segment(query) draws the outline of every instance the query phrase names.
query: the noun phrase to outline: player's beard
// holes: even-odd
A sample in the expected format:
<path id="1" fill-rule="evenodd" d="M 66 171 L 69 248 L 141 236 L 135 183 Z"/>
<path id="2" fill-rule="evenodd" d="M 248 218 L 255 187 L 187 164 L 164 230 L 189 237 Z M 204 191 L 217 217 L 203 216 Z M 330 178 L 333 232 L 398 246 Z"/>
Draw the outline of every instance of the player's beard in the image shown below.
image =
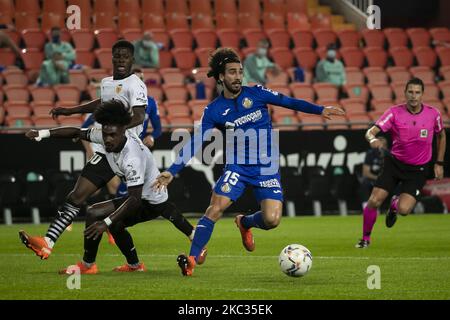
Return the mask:
<path id="1" fill-rule="evenodd" d="M 231 84 L 225 81 L 223 83 L 227 90 L 233 94 L 236 94 L 240 92 L 241 88 L 241 82 L 239 82 L 239 85 L 236 85 L 236 82 L 231 83 Z"/>

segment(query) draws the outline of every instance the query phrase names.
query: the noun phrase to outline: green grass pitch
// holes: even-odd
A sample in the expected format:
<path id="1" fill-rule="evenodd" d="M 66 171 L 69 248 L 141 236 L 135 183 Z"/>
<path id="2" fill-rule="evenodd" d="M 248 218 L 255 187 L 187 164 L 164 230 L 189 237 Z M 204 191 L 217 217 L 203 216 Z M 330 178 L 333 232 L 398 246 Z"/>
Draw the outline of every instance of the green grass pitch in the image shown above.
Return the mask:
<path id="1" fill-rule="evenodd" d="M 48 261 L 41 261 L 20 243 L 17 232 L 22 228 L 31 234 L 44 234 L 48 225 L 17 225 L 0 227 L 0 299 L 163 299 L 178 300 L 201 299 L 274 299 L 278 300 L 299 299 L 450 299 L 450 215 L 413 215 L 405 218 L 400 217 L 393 229 L 387 229 L 384 225 L 384 216 L 380 216 L 374 229 L 372 246 L 367 249 L 355 249 L 354 245 L 360 236 L 362 220 L 361 216 L 316 218 L 312 217 L 290 218 L 284 217 L 279 227 L 270 231 L 254 230 L 256 249 L 252 254 L 243 249 L 239 233 L 232 218 L 225 218 L 217 223 L 211 240 L 208 245 L 209 253 L 205 264 L 196 268 L 193 278 L 182 277 L 176 262 L 177 255 L 190 249 L 186 238 L 167 221 L 163 220 L 150 221 L 130 228 L 140 257 L 149 269 L 146 273 L 118 274 L 111 271 L 113 267 L 125 262 L 117 248 L 108 244 L 104 235 L 99 251 L 97 262 L 100 271 L 98 275 L 82 275 L 80 290 L 69 290 L 66 285 L 67 276 L 57 275 L 57 270 L 82 259 L 82 232 L 84 225 L 80 223 L 75 224 L 72 232 L 65 232 Z M 302 278 L 291 278 L 281 273 L 278 266 L 278 255 L 283 247 L 292 243 L 302 243 L 312 251 L 314 265 L 308 275 Z M 367 268 L 372 265 L 380 266 L 381 275 L 381 289 L 369 290 L 367 286 L 368 275 Z"/>

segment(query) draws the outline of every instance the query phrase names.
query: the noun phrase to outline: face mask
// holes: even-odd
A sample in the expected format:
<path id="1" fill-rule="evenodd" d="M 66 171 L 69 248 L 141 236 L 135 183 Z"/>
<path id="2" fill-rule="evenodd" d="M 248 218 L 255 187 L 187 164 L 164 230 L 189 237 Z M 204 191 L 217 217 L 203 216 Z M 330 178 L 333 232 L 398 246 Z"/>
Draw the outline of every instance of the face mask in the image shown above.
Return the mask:
<path id="1" fill-rule="evenodd" d="M 257 53 L 259 56 L 266 56 L 267 54 L 267 49 L 265 48 L 258 48 Z"/>
<path id="2" fill-rule="evenodd" d="M 60 36 L 53 36 L 52 38 L 52 42 L 55 43 L 59 43 L 60 41 Z"/>
<path id="3" fill-rule="evenodd" d="M 143 46 L 147 48 L 150 48 L 152 45 L 152 41 L 148 40 L 144 40 L 143 42 Z"/>
<path id="4" fill-rule="evenodd" d="M 330 59 L 335 59 L 336 57 L 336 51 L 334 50 L 328 50 L 327 54 L 327 58 Z"/>

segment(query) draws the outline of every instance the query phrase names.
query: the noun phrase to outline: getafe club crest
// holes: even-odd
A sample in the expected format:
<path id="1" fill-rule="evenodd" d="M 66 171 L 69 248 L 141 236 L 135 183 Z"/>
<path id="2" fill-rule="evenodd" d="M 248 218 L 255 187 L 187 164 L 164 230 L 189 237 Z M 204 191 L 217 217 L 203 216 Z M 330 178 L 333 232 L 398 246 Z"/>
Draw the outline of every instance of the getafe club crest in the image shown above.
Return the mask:
<path id="1" fill-rule="evenodd" d="M 229 193 L 231 190 L 231 188 L 229 184 L 227 183 L 226 183 L 222 185 L 221 190 L 221 191 L 225 193 Z"/>
<path id="2" fill-rule="evenodd" d="M 247 109 L 252 107 L 253 103 L 253 101 L 252 100 L 248 98 L 244 98 L 243 102 L 242 103 L 243 107 Z"/>
<path id="3" fill-rule="evenodd" d="M 116 87 L 115 92 L 116 90 L 116 94 L 120 94 L 121 90 L 122 91 L 123 86 L 124 85 L 120 84 Z"/>

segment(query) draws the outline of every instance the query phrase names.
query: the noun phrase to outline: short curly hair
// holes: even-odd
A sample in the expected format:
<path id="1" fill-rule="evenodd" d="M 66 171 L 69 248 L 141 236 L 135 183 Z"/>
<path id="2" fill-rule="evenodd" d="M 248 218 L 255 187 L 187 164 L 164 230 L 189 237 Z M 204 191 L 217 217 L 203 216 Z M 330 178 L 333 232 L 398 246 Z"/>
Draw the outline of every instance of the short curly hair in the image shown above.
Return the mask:
<path id="1" fill-rule="evenodd" d="M 214 77 L 217 82 L 219 79 L 219 75 L 225 73 L 225 65 L 228 63 L 241 63 L 240 56 L 231 48 L 219 48 L 212 52 L 209 59 L 209 64 L 210 70 L 207 75 L 210 77 Z"/>
<path id="2" fill-rule="evenodd" d="M 93 116 L 96 121 L 102 125 L 113 125 L 124 126 L 128 125 L 131 121 L 132 117 L 130 113 L 126 109 L 124 105 L 121 101 L 115 100 L 111 100 L 102 103 L 94 112 Z"/>

